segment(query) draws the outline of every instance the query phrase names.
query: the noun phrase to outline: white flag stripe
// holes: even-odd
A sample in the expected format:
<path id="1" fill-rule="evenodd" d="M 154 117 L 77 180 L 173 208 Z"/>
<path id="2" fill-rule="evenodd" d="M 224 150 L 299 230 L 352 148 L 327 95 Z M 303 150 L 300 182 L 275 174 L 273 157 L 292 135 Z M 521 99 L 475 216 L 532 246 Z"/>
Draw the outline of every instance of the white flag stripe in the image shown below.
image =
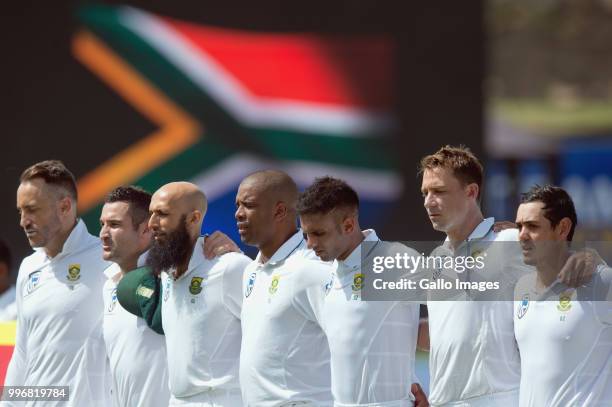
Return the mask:
<path id="1" fill-rule="evenodd" d="M 401 195 L 403 188 L 402 178 L 395 173 L 378 170 L 373 170 L 303 161 L 274 161 L 262 159 L 250 154 L 236 154 L 227 159 L 191 180 L 195 184 L 199 186 L 206 194 L 210 201 L 224 195 L 250 173 L 260 170 L 271 169 L 278 169 L 287 172 L 295 181 L 301 189 L 310 185 L 316 177 L 328 175 L 343 179 L 354 188 L 362 199 L 385 200 L 395 200 Z"/>

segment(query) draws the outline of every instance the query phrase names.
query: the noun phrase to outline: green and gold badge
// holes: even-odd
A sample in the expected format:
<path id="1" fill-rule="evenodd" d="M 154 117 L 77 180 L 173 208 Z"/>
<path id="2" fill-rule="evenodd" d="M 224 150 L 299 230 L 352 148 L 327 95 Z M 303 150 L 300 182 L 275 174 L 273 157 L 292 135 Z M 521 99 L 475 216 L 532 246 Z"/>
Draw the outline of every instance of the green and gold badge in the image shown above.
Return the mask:
<path id="1" fill-rule="evenodd" d="M 568 312 L 571 308 L 571 301 L 572 291 L 565 291 L 559 295 L 559 303 L 557 306 L 558 310 L 562 312 Z"/>
<path id="2" fill-rule="evenodd" d="M 276 275 L 274 276 L 273 277 L 269 288 L 269 292 L 271 295 L 276 293 L 279 284 L 280 276 Z"/>
<path id="3" fill-rule="evenodd" d="M 189 292 L 193 295 L 195 295 L 199 294 L 202 290 L 202 284 L 203 278 L 201 277 L 192 277 L 189 288 Z"/>
<path id="4" fill-rule="evenodd" d="M 79 280 L 80 278 L 80 264 L 70 264 L 68 268 L 68 273 L 66 276 L 69 282 L 75 282 Z"/>
<path id="5" fill-rule="evenodd" d="M 363 285 L 363 274 L 359 273 L 355 275 L 353 280 L 352 289 L 354 291 L 359 291 L 362 289 Z"/>
<path id="6" fill-rule="evenodd" d="M 485 256 L 485 252 L 484 249 L 476 249 L 471 253 L 471 257 L 475 259 L 475 258 L 479 257 L 483 257 Z"/>

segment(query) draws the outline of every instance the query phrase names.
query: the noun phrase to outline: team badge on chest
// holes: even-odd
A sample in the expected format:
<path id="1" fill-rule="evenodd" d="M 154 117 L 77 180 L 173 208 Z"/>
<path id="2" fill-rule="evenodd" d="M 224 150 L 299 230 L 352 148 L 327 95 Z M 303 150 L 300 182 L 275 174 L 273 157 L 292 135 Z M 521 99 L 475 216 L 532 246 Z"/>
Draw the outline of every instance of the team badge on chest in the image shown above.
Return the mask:
<path id="1" fill-rule="evenodd" d="M 280 278 L 281 277 L 277 275 L 273 276 L 268 292 L 272 295 L 276 293 L 278 289 Z"/>
<path id="2" fill-rule="evenodd" d="M 352 291 L 351 300 L 360 300 L 361 298 L 361 290 L 363 287 L 363 275 L 364 274 L 358 273 L 354 275 L 352 287 L 351 285 Z"/>
<path id="3" fill-rule="evenodd" d="M 245 297 L 249 297 L 253 290 L 257 274 L 256 272 L 252 272 L 249 276 L 247 283 L 247 285 L 245 291 Z"/>
<path id="4" fill-rule="evenodd" d="M 560 311 L 559 320 L 562 322 L 566 321 L 568 313 L 572 306 L 571 301 L 573 293 L 571 289 L 563 292 L 559 295 L 559 303 L 556 308 Z"/>
<path id="5" fill-rule="evenodd" d="M 557 305 L 557 309 L 562 312 L 568 312 L 571 308 L 571 303 L 572 291 L 565 291 L 559 295 L 559 304 Z"/>
<path id="6" fill-rule="evenodd" d="M 80 273 L 81 271 L 80 264 L 70 264 L 68 268 L 68 273 L 65 277 L 71 282 L 77 282 L 80 278 Z"/>
<path id="7" fill-rule="evenodd" d="M 356 292 L 361 291 L 361 290 L 363 286 L 363 274 L 359 273 L 354 276 L 353 281 L 352 288 L 353 292 Z"/>
<path id="8" fill-rule="evenodd" d="M 189 292 L 193 295 L 197 295 L 201 293 L 202 289 L 202 284 L 203 278 L 201 277 L 192 277 L 189 288 Z"/>

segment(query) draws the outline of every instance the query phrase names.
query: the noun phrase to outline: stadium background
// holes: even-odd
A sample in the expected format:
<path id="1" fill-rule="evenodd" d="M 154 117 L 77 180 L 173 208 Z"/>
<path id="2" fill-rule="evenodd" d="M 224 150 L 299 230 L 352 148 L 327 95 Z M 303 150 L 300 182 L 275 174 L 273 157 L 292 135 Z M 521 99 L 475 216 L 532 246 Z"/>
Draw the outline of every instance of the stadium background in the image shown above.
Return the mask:
<path id="1" fill-rule="evenodd" d="M 386 240 L 434 240 L 442 236 L 432 231 L 423 211 L 416 169 L 419 158 L 445 144 L 466 144 L 486 162 L 485 213 L 501 219 L 513 219 L 518 194 L 534 183 L 549 181 L 567 186 L 576 201 L 582 225 L 579 236 L 593 240 L 612 240 L 612 139 L 612 89 L 610 44 L 612 11 L 609 0 L 589 0 L 577 5 L 551 0 L 534 5 L 527 1 L 479 1 L 442 5 L 363 1 L 253 2 L 230 0 L 221 2 L 184 0 L 171 2 L 153 1 L 121 2 L 10 2 L 2 18 L 4 96 L 3 100 L 4 148 L 0 149 L 0 205 L 1 237 L 8 241 L 17 262 L 30 251 L 19 225 L 14 203 L 19 174 L 26 166 L 49 157 L 63 160 L 79 179 L 80 212 L 94 234 L 104 193 L 119 184 L 135 183 L 152 190 L 171 180 L 188 179 L 201 185 L 211 200 L 204 231 L 222 230 L 237 240 L 233 216 L 233 198 L 240 178 L 255 169 L 276 166 L 287 170 L 303 188 L 316 175 L 332 174 L 347 179 L 362 196 L 362 225 L 375 228 Z M 0 328 L 0 361 L 6 363 L 12 350 L 14 324 Z M 419 356 L 419 376 L 427 384 L 426 355 Z"/>

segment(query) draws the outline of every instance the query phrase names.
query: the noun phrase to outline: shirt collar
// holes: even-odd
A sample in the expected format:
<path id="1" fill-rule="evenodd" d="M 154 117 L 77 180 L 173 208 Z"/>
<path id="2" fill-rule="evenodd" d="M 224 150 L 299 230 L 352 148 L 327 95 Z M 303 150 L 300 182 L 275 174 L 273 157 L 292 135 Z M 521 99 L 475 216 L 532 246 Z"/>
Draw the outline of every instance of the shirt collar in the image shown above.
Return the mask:
<path id="1" fill-rule="evenodd" d="M 491 230 L 495 222 L 494 217 L 490 217 L 482 220 L 470 234 L 465 241 L 468 242 L 475 240 L 484 238 Z M 449 242 L 450 240 L 447 235 L 445 242 Z"/>
<path id="2" fill-rule="evenodd" d="M 116 263 L 112 263 L 109 267 L 107 267 L 104 271 L 105 276 L 109 279 L 111 279 L 121 272 L 121 270 L 120 266 Z"/>
<path id="3" fill-rule="evenodd" d="M 302 229 L 298 229 L 297 232 L 281 245 L 269 260 L 265 264 L 275 265 L 278 263 L 283 261 L 291 254 L 301 245 L 304 240 Z M 259 252 L 256 258 L 257 263 L 261 265 L 261 252 Z"/>
<path id="4" fill-rule="evenodd" d="M 360 268 L 361 264 L 361 249 L 364 242 L 376 242 L 380 240 L 373 229 L 368 229 L 363 232 L 365 236 L 364 240 L 349 254 L 346 259 L 341 261 L 337 260 L 334 260 L 334 269 L 340 274 L 346 274 L 354 271 Z"/>
<path id="5" fill-rule="evenodd" d="M 490 217 L 483 220 L 472 232 L 468 237 L 466 241 L 470 241 L 483 238 L 489 233 L 493 226 L 495 221 L 493 217 Z"/>

